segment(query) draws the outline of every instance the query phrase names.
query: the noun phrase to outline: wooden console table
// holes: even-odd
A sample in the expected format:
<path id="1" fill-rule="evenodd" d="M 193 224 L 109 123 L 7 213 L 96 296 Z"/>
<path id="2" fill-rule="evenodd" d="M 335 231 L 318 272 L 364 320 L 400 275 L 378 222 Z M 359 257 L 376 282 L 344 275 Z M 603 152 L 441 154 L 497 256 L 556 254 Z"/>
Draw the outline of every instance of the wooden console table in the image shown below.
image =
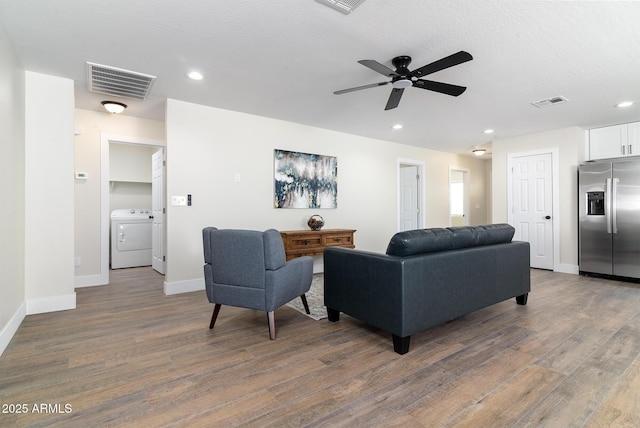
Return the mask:
<path id="1" fill-rule="evenodd" d="M 288 261 L 297 257 L 321 255 L 325 247 L 333 246 L 337 246 L 349 248 L 355 248 L 354 241 L 354 233 L 357 230 L 347 229 L 323 229 L 315 231 L 311 230 L 280 231 L 283 240 L 286 256 L 286 260 Z"/>

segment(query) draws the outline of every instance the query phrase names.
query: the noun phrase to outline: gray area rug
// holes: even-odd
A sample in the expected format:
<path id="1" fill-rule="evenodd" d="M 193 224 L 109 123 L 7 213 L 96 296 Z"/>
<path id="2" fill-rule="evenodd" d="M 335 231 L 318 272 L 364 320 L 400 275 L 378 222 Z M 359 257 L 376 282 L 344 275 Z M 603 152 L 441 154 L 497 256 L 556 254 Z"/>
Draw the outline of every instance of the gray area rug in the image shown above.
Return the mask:
<path id="1" fill-rule="evenodd" d="M 324 306 L 323 289 L 323 273 L 319 274 L 314 274 L 310 290 L 306 293 L 306 297 L 311 314 L 306 314 L 304 307 L 300 298 L 296 298 L 286 305 L 315 320 L 327 318 L 326 306 Z"/>

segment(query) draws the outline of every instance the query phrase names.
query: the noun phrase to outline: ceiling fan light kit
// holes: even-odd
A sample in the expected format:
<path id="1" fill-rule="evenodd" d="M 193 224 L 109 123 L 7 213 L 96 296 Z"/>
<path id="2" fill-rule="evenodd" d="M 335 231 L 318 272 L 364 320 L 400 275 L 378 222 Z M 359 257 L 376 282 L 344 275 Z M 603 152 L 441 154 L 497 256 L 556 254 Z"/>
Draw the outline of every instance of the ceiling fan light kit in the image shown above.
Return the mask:
<path id="1" fill-rule="evenodd" d="M 391 83 L 393 88 L 384 110 L 394 109 L 398 106 L 404 90 L 409 87 L 414 87 L 432 91 L 452 96 L 460 96 L 466 89 L 466 87 L 423 79 L 421 77 L 455 66 L 473 59 L 472 55 L 464 51 L 460 51 L 456 53 L 436 61 L 414 70 L 410 71 L 408 67 L 412 60 L 410 56 L 401 56 L 395 57 L 392 61 L 393 66 L 396 67 L 395 71 L 374 60 L 360 60 L 359 63 L 387 77 L 391 77 L 391 81 L 380 82 L 336 91 L 333 93 L 338 95 L 359 90 L 382 86 Z"/>

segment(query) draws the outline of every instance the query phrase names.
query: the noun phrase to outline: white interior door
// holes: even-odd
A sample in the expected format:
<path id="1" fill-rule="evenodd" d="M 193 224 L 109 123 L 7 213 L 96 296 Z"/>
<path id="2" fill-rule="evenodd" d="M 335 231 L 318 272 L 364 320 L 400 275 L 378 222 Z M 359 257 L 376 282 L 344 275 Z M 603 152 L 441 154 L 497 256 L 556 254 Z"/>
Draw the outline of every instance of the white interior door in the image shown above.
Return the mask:
<path id="1" fill-rule="evenodd" d="M 401 165 L 400 170 L 400 231 L 419 229 L 419 212 L 418 203 L 419 181 L 419 175 L 418 166 L 412 165 Z"/>
<path id="2" fill-rule="evenodd" d="M 512 161 L 512 224 L 516 230 L 514 240 L 527 241 L 531 246 L 530 258 L 531 268 L 554 269 L 553 218 L 553 190 L 552 157 L 551 153 L 538 154 L 514 157 Z"/>
<path id="3" fill-rule="evenodd" d="M 165 274 L 165 251 L 164 238 L 165 216 L 164 165 L 164 149 L 161 148 L 152 155 L 152 213 L 153 217 L 152 226 L 152 268 L 161 274 Z"/>

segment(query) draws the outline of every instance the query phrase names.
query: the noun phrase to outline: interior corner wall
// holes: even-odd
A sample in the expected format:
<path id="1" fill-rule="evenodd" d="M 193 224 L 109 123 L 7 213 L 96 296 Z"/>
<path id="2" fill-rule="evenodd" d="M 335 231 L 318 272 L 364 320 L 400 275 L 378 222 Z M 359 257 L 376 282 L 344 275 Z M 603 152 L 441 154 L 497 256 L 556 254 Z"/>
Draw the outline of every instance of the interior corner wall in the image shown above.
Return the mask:
<path id="1" fill-rule="evenodd" d="M 569 272 L 577 269 L 578 263 L 577 185 L 577 171 L 581 148 L 584 144 L 584 130 L 577 127 L 570 127 L 541 133 L 531 134 L 513 138 L 493 141 L 492 146 L 493 151 L 492 160 L 493 169 L 492 174 L 492 213 L 494 222 L 507 222 L 508 215 L 507 208 L 507 182 L 508 178 L 507 161 L 507 154 L 523 153 L 554 148 L 558 148 L 559 154 L 558 164 L 559 198 L 560 202 L 559 213 L 559 221 L 554 223 L 559 229 L 560 249 L 559 260 L 561 270 Z"/>
<path id="2" fill-rule="evenodd" d="M 25 73 L 1 25 L 0 27 L 0 100 L 0 195 L 2 199 L 0 206 L 0 236 L 2 240 L 0 247 L 0 355 L 5 350 L 26 314 L 24 283 L 24 271 L 25 267 L 24 252 L 25 227 L 24 218 L 25 192 Z"/>
<path id="3" fill-rule="evenodd" d="M 72 80 L 27 71 L 25 77 L 25 266 L 25 293 L 27 314 L 55 311 L 75 308 L 75 297 L 73 273 L 73 230 L 74 207 L 73 171 L 74 161 L 73 138 L 74 90 Z M 51 105 L 51 100 L 55 100 L 55 109 Z"/>
<path id="4" fill-rule="evenodd" d="M 166 121 L 167 143 L 167 250 L 166 283 L 202 282 L 203 273 L 202 228 L 209 226 L 227 228 L 295 230 L 308 228 L 306 222 L 311 215 L 320 214 L 326 222 L 326 228 L 355 228 L 355 245 L 362 250 L 384 252 L 391 236 L 397 231 L 397 168 L 399 159 L 410 159 L 425 163 L 426 227 L 447 226 L 449 221 L 448 192 L 449 165 L 469 168 L 472 180 L 485 183 L 484 162 L 472 158 L 341 133 L 268 118 L 203 106 L 170 99 L 167 103 Z M 338 162 L 338 209 L 274 209 L 274 149 L 279 149 L 334 156 Z M 486 210 L 484 188 L 472 196 L 476 224 L 484 222 Z M 193 206 L 170 206 L 171 196 L 192 195 Z"/>

